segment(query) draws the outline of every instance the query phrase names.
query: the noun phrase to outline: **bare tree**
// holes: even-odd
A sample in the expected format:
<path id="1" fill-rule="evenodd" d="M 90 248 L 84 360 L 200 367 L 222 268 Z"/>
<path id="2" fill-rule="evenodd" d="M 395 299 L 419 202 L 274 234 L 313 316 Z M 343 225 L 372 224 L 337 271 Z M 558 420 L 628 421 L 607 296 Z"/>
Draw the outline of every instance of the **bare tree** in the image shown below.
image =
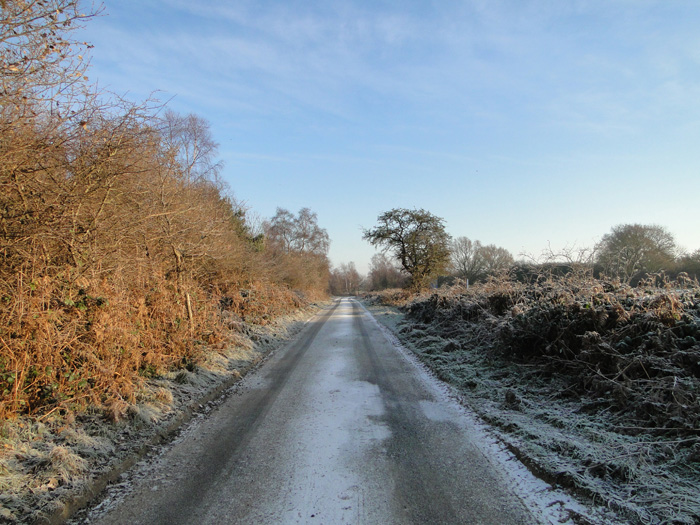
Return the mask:
<path id="1" fill-rule="evenodd" d="M 368 277 L 369 283 L 368 282 L 369 289 L 377 291 L 392 288 L 401 288 L 407 285 L 407 274 L 398 267 L 383 253 L 377 253 L 371 258 L 370 268 Z"/>
<path id="2" fill-rule="evenodd" d="M 513 266 L 514 260 L 509 251 L 504 248 L 496 246 L 492 244 L 484 246 L 478 240 L 472 241 L 466 237 L 458 237 L 451 244 L 451 269 L 460 278 L 473 282 L 484 279 L 488 275 L 492 275 Z"/>
<path id="3" fill-rule="evenodd" d="M 327 231 L 319 226 L 317 222 L 317 214 L 308 208 L 302 208 L 296 216 L 284 208 L 277 208 L 275 216 L 265 225 L 266 235 L 272 245 L 284 252 L 288 253 L 292 252 L 322 255 L 326 255 L 330 245 L 330 241 Z"/>
<path id="4" fill-rule="evenodd" d="M 485 271 L 485 263 L 481 251 L 482 247 L 480 241 L 472 241 L 468 238 L 463 236 L 454 239 L 450 244 L 451 254 L 451 271 L 461 278 L 469 281 L 474 282 L 482 277 Z"/>
<path id="5" fill-rule="evenodd" d="M 171 110 L 166 110 L 162 122 L 161 132 L 166 150 L 181 172 L 185 181 L 189 183 L 195 183 L 201 181 L 216 181 L 222 166 L 222 162 L 216 158 L 218 151 L 218 144 L 213 140 L 209 123 L 204 119 L 194 114 L 180 115 Z"/>
<path id="6" fill-rule="evenodd" d="M 338 268 L 331 271 L 330 278 L 330 290 L 332 295 L 356 295 L 359 289 L 362 279 L 360 275 L 357 271 L 354 262 L 342 263 Z"/>
<path id="7" fill-rule="evenodd" d="M 641 274 L 645 273 L 671 269 L 674 265 L 676 246 L 673 235 L 661 226 L 654 225 L 626 224 L 613 227 L 611 232 L 603 237 L 597 248 L 597 261 L 608 275 L 617 277 L 624 282 L 630 282 Z"/>
<path id="8" fill-rule="evenodd" d="M 278 207 L 275 216 L 269 221 L 263 222 L 263 229 L 270 245 L 274 248 L 284 253 L 288 253 L 294 251 L 295 241 L 295 217 L 291 212 L 283 208 Z"/>
<path id="9" fill-rule="evenodd" d="M 484 265 L 484 272 L 488 275 L 492 275 L 510 268 L 514 263 L 514 259 L 510 252 L 504 248 L 489 244 L 491 245 L 482 246 L 479 253 Z"/>
<path id="10" fill-rule="evenodd" d="M 318 290 L 322 285 L 324 290 L 328 288 L 330 266 L 327 256 L 330 241 L 327 231 L 318 225 L 316 213 L 307 208 L 302 208 L 297 216 L 283 208 L 277 208 L 275 216 L 262 224 L 265 235 L 265 251 L 270 271 L 290 288 L 309 291 Z"/>
<path id="11" fill-rule="evenodd" d="M 312 253 L 326 255 L 329 249 L 330 241 L 327 231 L 319 227 L 317 221 L 317 214 L 308 208 L 302 208 L 299 212 L 294 224 L 295 226 L 295 249 L 302 253 Z"/>

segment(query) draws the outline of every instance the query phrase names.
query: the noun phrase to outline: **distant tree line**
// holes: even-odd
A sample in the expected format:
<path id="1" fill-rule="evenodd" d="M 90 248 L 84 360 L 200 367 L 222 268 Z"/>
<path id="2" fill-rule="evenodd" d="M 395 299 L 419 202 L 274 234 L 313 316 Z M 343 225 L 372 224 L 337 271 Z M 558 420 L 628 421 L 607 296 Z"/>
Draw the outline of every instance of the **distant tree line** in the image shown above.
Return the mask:
<path id="1" fill-rule="evenodd" d="M 565 272 L 575 269 L 583 269 L 592 272 L 594 276 L 617 279 L 626 284 L 636 285 L 645 280 L 652 274 L 664 274 L 667 278 L 700 279 L 700 250 L 689 253 L 681 249 L 677 244 L 673 235 L 664 227 L 657 225 L 644 225 L 635 223 L 616 225 L 592 247 L 574 248 L 568 247 L 557 252 L 550 249 L 546 250 L 540 260 L 530 264 L 524 263 L 519 264 L 520 269 L 528 271 L 526 267 L 546 267 L 548 271 Z"/>
<path id="2" fill-rule="evenodd" d="M 369 269 L 366 288 L 369 290 L 381 290 L 395 288 L 402 288 L 408 286 L 408 274 L 402 269 L 384 253 L 377 253 L 372 257 Z"/>
<path id="3" fill-rule="evenodd" d="M 513 266 L 514 259 L 510 252 L 504 248 L 493 245 L 482 245 L 479 240 L 473 241 L 466 237 L 458 237 L 452 241 L 450 246 L 451 250 L 450 269 L 452 275 L 472 283 L 484 280 L 489 276 L 494 275 Z"/>
<path id="4" fill-rule="evenodd" d="M 330 273 L 329 288 L 330 293 L 335 296 L 352 295 L 357 295 L 363 282 L 362 276 L 358 272 L 353 262 L 348 263 L 342 263 L 338 268 L 332 269 Z"/>
<path id="5" fill-rule="evenodd" d="M 383 249 L 383 253 L 373 258 L 367 284 L 369 290 L 378 290 L 400 286 L 418 290 L 425 289 L 439 277 L 459 278 L 470 283 L 478 282 L 505 271 L 518 268 L 519 275 L 536 273 L 541 270 L 585 268 L 597 275 L 616 278 L 625 283 L 636 284 L 650 274 L 664 272 L 671 277 L 682 275 L 690 279 L 700 279 L 700 249 L 688 254 L 680 251 L 672 234 L 659 225 L 626 224 L 615 226 L 594 248 L 566 249 L 558 253 L 548 250 L 543 260 L 532 263 L 516 262 L 511 253 L 505 249 L 492 244 L 486 245 L 463 236 L 453 239 L 447 234 L 443 220 L 424 210 L 393 209 L 379 216 L 377 226 L 364 230 L 364 240 Z"/>
<path id="6" fill-rule="evenodd" d="M 376 255 L 371 264 L 368 282 L 368 289 L 377 290 L 401 286 L 417 290 L 425 289 L 433 283 L 441 276 L 457 277 L 469 282 L 476 282 L 511 267 L 514 261 L 512 256 L 506 249 L 492 245 L 482 245 L 480 241 L 473 241 L 466 237 L 453 238 L 445 230 L 444 220 L 422 209 L 393 209 L 379 216 L 377 227 L 364 230 L 364 238 L 373 245 L 381 247 L 393 256 L 394 263 L 384 253 Z"/>

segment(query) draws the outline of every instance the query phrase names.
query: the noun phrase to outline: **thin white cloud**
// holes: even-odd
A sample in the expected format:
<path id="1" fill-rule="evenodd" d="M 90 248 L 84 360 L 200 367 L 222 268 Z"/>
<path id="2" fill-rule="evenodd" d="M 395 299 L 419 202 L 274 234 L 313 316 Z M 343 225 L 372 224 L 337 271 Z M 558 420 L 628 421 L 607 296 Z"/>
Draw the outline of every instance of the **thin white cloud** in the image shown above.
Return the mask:
<path id="1" fill-rule="evenodd" d="M 404 120 L 406 126 L 436 128 L 462 121 L 464 127 L 489 121 L 494 126 L 531 128 L 533 124 L 592 134 L 630 134 L 644 129 L 653 121 L 663 121 L 665 113 L 686 107 L 689 115 L 697 114 L 699 37 L 688 34 L 689 28 L 675 35 L 666 28 L 654 29 L 653 2 L 595 1 L 560 2 L 497 0 L 440 3 L 434 6 L 411 4 L 400 10 L 383 5 L 365 6 L 350 2 L 299 3 L 238 1 L 233 2 L 165 0 L 149 4 L 170 10 L 169 23 L 146 32 L 135 32 L 127 25 L 102 25 L 98 51 L 102 61 L 115 65 L 109 82 L 122 91 L 140 83 L 143 92 L 159 89 L 233 115 L 293 119 L 301 115 L 336 118 L 359 125 L 377 116 L 366 111 L 368 103 L 390 114 L 392 105 L 403 110 L 385 125 Z"/>

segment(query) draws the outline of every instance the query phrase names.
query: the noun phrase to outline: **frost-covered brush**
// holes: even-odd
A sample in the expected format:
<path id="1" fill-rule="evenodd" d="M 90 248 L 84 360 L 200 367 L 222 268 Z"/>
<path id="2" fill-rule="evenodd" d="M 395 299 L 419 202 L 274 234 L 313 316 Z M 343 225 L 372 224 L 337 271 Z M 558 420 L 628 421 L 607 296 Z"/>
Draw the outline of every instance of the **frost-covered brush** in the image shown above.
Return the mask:
<path id="1" fill-rule="evenodd" d="M 404 289 L 394 288 L 392 289 L 388 289 L 376 292 L 370 292 L 364 297 L 371 301 L 375 301 L 382 305 L 400 307 L 404 307 L 418 296 Z"/>
<path id="2" fill-rule="evenodd" d="M 573 275 L 562 278 L 545 277 L 529 285 L 507 281 L 490 281 L 481 286 L 473 286 L 467 291 L 439 291 L 424 299 L 416 299 L 408 307 L 409 315 L 420 322 L 438 327 L 441 333 L 450 337 L 460 334 L 473 337 L 473 343 L 483 346 L 489 339 L 484 333 L 495 329 L 496 337 L 492 339 L 492 351 L 519 362 L 539 364 L 545 374 L 565 374 L 573 379 L 581 394 L 608 399 L 608 406 L 644 422 L 638 425 L 654 426 L 672 435 L 696 431 L 700 422 L 698 364 L 700 360 L 700 327 L 697 322 L 698 294 L 693 290 L 670 291 L 678 288 L 680 284 L 665 280 L 663 288 L 633 288 L 622 284 Z M 473 327 L 481 324 L 483 331 Z"/>
<path id="3" fill-rule="evenodd" d="M 460 388 L 477 412 L 487 421 L 506 432 L 532 467 L 550 475 L 554 481 L 576 488 L 620 511 L 631 523 L 695 523 L 700 509 L 700 456 L 698 400 L 700 371 L 699 294 L 695 284 L 665 279 L 636 288 L 620 282 L 571 274 L 559 277 L 548 275 L 527 283 L 512 279 L 494 280 L 464 288 L 441 289 L 410 303 L 400 333 L 439 377 Z"/>

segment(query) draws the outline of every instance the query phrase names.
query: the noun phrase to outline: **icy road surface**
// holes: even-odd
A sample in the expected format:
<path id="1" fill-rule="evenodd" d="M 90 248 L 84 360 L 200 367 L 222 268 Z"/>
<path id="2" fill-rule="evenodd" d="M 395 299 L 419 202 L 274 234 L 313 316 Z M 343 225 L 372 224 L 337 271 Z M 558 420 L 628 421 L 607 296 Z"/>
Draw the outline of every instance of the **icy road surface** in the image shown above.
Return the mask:
<path id="1" fill-rule="evenodd" d="M 138 484 L 119 501 L 102 505 L 109 511 L 91 520 L 96 523 L 189 524 L 269 524 L 278 523 L 425 524 L 452 523 L 509 524 L 542 523 L 543 515 L 527 510 L 533 506 L 514 491 L 507 469 L 498 468 L 481 443 L 483 439 L 458 404 L 450 400 L 428 376 L 389 341 L 365 309 L 352 299 L 342 299 L 313 319 L 294 343 L 278 351 L 257 371 L 247 376 L 222 405 L 190 428 L 158 458 Z"/>

